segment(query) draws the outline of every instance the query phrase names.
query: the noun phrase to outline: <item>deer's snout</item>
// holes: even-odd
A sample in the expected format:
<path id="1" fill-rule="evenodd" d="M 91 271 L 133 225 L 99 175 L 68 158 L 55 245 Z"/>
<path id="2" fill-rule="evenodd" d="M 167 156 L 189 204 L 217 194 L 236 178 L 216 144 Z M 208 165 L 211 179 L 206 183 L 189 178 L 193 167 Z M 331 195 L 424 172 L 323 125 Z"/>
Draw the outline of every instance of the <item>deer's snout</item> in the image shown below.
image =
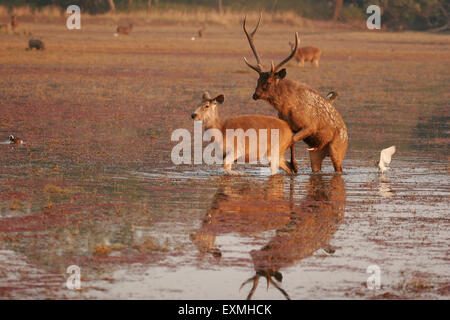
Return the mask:
<path id="1" fill-rule="evenodd" d="M 256 100 L 260 99 L 259 98 L 259 95 L 256 93 L 253 94 L 253 99 Z"/>
<path id="2" fill-rule="evenodd" d="M 191 118 L 194 119 L 195 119 L 197 115 L 194 113 L 192 115 L 191 113 Z"/>

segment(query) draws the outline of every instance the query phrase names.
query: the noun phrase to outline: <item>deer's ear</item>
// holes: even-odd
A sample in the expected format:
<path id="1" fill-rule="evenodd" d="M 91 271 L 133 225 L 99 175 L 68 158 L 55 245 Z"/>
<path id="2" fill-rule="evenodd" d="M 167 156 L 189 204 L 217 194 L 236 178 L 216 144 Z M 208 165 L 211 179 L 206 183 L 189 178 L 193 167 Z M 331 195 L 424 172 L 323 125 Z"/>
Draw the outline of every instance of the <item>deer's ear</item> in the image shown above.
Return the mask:
<path id="1" fill-rule="evenodd" d="M 211 99 L 209 93 L 206 91 L 205 91 L 202 96 L 202 100 L 205 101 L 209 100 Z"/>
<path id="2" fill-rule="evenodd" d="M 278 78 L 282 79 L 286 77 L 286 70 L 284 67 L 283 69 L 275 73 L 277 74 L 275 74 Z"/>
<path id="3" fill-rule="evenodd" d="M 224 95 L 222 94 L 220 95 L 218 95 L 214 100 L 218 102 L 220 104 L 222 104 L 224 101 Z"/>

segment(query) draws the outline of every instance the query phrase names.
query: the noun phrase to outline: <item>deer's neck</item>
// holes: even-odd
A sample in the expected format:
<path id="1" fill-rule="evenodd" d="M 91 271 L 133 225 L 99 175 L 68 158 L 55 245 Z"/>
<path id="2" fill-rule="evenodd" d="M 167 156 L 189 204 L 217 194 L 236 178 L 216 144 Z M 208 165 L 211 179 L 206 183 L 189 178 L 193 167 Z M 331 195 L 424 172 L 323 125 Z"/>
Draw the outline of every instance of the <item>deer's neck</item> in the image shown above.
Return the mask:
<path id="1" fill-rule="evenodd" d="M 223 122 L 224 121 L 220 120 L 217 110 L 214 115 L 205 119 L 204 120 L 204 129 L 206 130 L 213 129 L 217 129 L 221 131 L 222 131 L 223 126 Z"/>
<path id="2" fill-rule="evenodd" d="M 287 114 L 289 111 L 289 102 L 291 98 L 291 87 L 292 85 L 290 80 L 280 79 L 278 83 L 274 88 L 271 95 L 267 100 L 276 110 L 282 114 Z"/>

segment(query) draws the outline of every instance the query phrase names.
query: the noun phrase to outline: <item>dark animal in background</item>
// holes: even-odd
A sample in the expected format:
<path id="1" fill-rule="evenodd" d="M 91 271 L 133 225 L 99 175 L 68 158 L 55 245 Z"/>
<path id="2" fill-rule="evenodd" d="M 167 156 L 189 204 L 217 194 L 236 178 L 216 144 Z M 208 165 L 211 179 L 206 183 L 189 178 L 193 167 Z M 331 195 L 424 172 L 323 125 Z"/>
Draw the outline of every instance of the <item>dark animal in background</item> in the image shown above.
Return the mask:
<path id="1" fill-rule="evenodd" d="M 257 30 L 261 19 L 261 15 L 257 25 L 250 35 L 245 28 L 246 19 L 244 19 L 243 28 L 258 65 L 252 65 L 244 58 L 247 65 L 259 74 L 257 86 L 253 95 L 254 100 L 262 99 L 266 101 L 276 109 L 279 117 L 287 122 L 294 133 L 292 144 L 302 139 L 309 146 L 311 166 L 313 172 L 321 171 L 322 161 L 326 156 L 330 156 L 336 172 L 342 172 L 342 161 L 345 155 L 348 143 L 347 128 L 340 114 L 328 100 L 316 91 L 300 83 L 286 79 L 286 69 L 281 69 L 296 53 L 299 41 L 297 32 L 295 36 L 295 45 L 290 55 L 275 67 L 272 60 L 270 72 L 262 72 L 262 63 L 254 45 L 253 37 Z"/>
<path id="2" fill-rule="evenodd" d="M 118 26 L 117 29 L 117 34 L 120 34 L 127 35 L 132 31 L 133 25 L 134 24 L 129 24 L 129 26 Z"/>
<path id="3" fill-rule="evenodd" d="M 303 67 L 304 66 L 304 62 L 311 62 L 312 66 L 318 67 L 319 65 L 319 61 L 322 54 L 322 52 L 319 48 L 311 46 L 306 46 L 308 47 L 299 47 L 296 51 L 294 56 L 299 66 Z M 290 45 L 292 50 L 294 48 L 294 44 L 290 42 L 289 43 Z"/>
<path id="4" fill-rule="evenodd" d="M 34 47 L 37 50 L 43 50 L 45 49 L 45 45 L 44 45 L 43 41 L 42 41 L 38 39 L 32 39 L 30 40 L 29 41 L 29 48 L 28 46 L 27 50 L 32 50 Z"/>

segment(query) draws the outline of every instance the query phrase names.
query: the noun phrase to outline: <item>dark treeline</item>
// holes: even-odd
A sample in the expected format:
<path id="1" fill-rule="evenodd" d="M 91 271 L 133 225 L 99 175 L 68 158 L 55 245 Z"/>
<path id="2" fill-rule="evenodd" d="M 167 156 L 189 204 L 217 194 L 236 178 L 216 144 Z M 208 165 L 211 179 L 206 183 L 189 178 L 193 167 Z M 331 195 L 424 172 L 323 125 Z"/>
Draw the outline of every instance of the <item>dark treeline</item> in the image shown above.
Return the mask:
<path id="1" fill-rule="evenodd" d="M 226 10 L 263 10 L 271 12 L 291 10 L 306 18 L 326 20 L 330 19 L 343 21 L 359 19 L 367 16 L 365 12 L 367 7 L 372 4 L 378 4 L 382 10 L 382 24 L 393 29 L 411 29 L 424 30 L 429 29 L 448 30 L 450 17 L 450 0 L 444 0 L 0 0 L 0 5 L 12 8 L 20 6 L 28 6 L 33 10 L 38 10 L 46 6 L 57 6 L 64 8 L 72 4 L 78 4 L 83 11 L 93 14 L 105 13 L 111 11 L 150 10 L 154 8 L 179 8 L 185 10 L 193 10 L 207 8 L 217 10 L 221 13 Z"/>

